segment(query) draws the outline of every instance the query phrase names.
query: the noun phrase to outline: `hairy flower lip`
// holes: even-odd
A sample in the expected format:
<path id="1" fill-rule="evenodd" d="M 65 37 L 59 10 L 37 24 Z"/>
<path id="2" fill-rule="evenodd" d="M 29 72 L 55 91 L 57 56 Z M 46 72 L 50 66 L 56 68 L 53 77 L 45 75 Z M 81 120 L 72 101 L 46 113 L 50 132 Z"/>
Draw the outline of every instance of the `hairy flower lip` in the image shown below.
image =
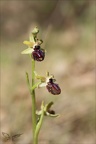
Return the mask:
<path id="1" fill-rule="evenodd" d="M 35 61 L 43 61 L 45 57 L 45 52 L 41 49 L 40 48 L 38 45 L 36 46 L 35 47 L 33 53 L 32 51 L 32 56 Z"/>
<path id="2" fill-rule="evenodd" d="M 54 110 L 50 110 L 49 108 L 48 113 L 54 115 L 55 113 L 55 111 Z"/>
<path id="3" fill-rule="evenodd" d="M 61 92 L 61 90 L 58 84 L 54 83 L 49 83 L 51 82 L 47 83 L 46 87 L 49 92 L 54 95 L 59 95 Z"/>

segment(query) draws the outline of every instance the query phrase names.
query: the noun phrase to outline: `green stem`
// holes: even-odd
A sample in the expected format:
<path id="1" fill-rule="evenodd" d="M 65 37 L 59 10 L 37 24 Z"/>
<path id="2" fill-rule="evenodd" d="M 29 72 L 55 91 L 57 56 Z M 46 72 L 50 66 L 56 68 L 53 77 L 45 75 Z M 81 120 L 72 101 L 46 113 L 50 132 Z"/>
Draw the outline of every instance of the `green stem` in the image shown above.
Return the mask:
<path id="1" fill-rule="evenodd" d="M 33 128 L 32 126 L 33 132 L 33 144 L 38 144 L 35 140 L 35 136 L 36 122 L 36 104 L 35 93 L 35 89 L 33 89 L 31 90 L 32 100 L 32 118 Z M 32 58 L 32 88 L 34 86 L 35 80 L 35 73 L 34 75 L 35 67 L 35 62 Z"/>
<path id="2" fill-rule="evenodd" d="M 35 138 L 36 144 L 38 143 L 38 137 L 42 124 L 44 116 L 44 107 L 42 103 L 42 111 L 39 122 L 37 124 L 35 132 Z"/>

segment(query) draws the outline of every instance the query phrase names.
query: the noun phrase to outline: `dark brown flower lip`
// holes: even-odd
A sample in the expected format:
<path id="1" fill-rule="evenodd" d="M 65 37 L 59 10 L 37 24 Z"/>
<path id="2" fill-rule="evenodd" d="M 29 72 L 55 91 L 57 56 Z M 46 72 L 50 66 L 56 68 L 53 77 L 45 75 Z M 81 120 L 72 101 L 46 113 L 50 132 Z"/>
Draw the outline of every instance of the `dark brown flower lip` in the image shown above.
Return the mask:
<path id="1" fill-rule="evenodd" d="M 39 61 L 43 61 L 45 57 L 45 52 L 43 50 L 39 49 L 35 49 L 32 53 L 32 56 L 34 60 Z"/>
<path id="2" fill-rule="evenodd" d="M 61 92 L 61 90 L 58 84 L 51 82 L 53 83 L 49 82 L 48 82 L 46 86 L 47 89 L 51 94 L 55 95 L 59 95 Z"/>
<path id="3" fill-rule="evenodd" d="M 48 113 L 49 113 L 53 115 L 55 114 L 55 111 L 54 110 L 50 110 L 49 108 Z"/>

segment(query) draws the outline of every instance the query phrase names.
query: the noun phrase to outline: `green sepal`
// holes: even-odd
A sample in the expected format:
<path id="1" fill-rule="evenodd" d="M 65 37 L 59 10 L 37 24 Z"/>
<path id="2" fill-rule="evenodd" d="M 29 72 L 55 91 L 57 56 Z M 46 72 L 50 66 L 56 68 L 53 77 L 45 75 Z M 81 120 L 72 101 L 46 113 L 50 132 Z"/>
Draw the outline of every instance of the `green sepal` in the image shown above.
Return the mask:
<path id="1" fill-rule="evenodd" d="M 25 50 L 20 53 L 22 54 L 30 54 L 34 51 L 33 50 L 32 48 L 29 48 L 25 49 Z"/>
<path id="2" fill-rule="evenodd" d="M 46 82 L 46 78 L 37 74 L 35 70 L 35 73 L 34 71 L 36 79 L 41 80 L 41 84 L 43 81 L 43 83 Z"/>
<path id="3" fill-rule="evenodd" d="M 48 111 L 54 103 L 53 102 L 49 102 L 51 103 L 46 104 L 45 109 L 45 111 Z"/>
<path id="4" fill-rule="evenodd" d="M 36 43 L 34 42 L 36 42 L 35 38 L 36 40 L 36 35 L 35 37 L 32 33 L 29 38 L 30 42 Z"/>

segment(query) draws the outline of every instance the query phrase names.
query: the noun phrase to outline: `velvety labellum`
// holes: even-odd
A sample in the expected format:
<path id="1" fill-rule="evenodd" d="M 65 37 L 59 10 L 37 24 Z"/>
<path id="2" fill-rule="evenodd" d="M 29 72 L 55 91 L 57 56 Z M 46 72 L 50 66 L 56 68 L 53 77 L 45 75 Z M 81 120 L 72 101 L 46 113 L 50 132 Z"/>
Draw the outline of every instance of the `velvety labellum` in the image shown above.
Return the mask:
<path id="1" fill-rule="evenodd" d="M 50 93 L 54 94 L 52 95 L 57 95 L 61 93 L 61 90 L 58 84 L 52 82 L 48 82 L 46 87 Z"/>
<path id="2" fill-rule="evenodd" d="M 49 113 L 53 115 L 55 114 L 55 111 L 53 110 L 48 110 L 48 114 Z"/>
<path id="3" fill-rule="evenodd" d="M 45 53 L 44 50 L 40 49 L 34 49 L 33 53 L 32 51 L 32 56 L 34 60 L 39 61 L 43 61 L 45 57 Z"/>

